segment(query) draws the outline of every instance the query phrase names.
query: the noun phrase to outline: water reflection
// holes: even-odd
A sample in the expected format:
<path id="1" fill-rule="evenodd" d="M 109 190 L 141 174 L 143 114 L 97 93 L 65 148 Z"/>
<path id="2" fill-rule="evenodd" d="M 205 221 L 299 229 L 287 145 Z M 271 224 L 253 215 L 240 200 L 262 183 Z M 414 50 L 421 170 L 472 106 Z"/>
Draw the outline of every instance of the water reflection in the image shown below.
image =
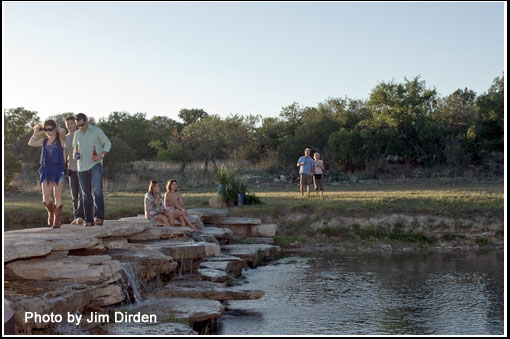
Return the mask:
<path id="1" fill-rule="evenodd" d="M 235 301 L 230 304 L 232 311 L 223 318 L 220 334 L 434 334 L 503 334 L 503 252 L 482 253 L 409 253 L 391 254 L 325 255 L 309 257 L 290 257 L 280 260 L 274 264 L 248 271 L 246 275 L 250 283 L 240 288 L 265 290 L 265 297 L 257 301 Z"/>

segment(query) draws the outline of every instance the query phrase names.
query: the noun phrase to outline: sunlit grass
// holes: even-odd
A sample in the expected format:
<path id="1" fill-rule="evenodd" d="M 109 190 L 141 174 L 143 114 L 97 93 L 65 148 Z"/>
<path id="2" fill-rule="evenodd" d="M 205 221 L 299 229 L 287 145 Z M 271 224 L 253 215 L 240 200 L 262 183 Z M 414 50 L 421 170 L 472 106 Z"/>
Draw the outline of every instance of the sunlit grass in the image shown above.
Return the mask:
<path id="1" fill-rule="evenodd" d="M 347 185 L 329 188 L 326 192 L 324 201 L 315 197 L 313 191 L 310 198 L 302 198 L 297 185 L 288 185 L 272 189 L 268 187 L 252 190 L 264 203 L 260 205 L 247 205 L 230 209 L 230 215 L 247 216 L 263 218 L 270 216 L 276 217 L 296 213 L 321 215 L 368 216 L 394 213 L 417 214 L 426 214 L 459 218 L 467 218 L 478 215 L 502 219 L 504 208 L 504 192 L 502 183 L 460 183 L 444 185 L 435 181 L 431 181 L 426 185 L 422 182 L 412 182 L 400 184 Z M 37 224 L 44 225 L 46 214 L 40 194 L 24 193 L 17 195 L 6 195 L 4 201 L 4 221 L 5 229 L 20 228 L 30 223 L 32 228 Z M 144 192 L 114 192 L 105 194 L 105 212 L 107 220 L 143 214 Z M 183 195 L 186 208 L 208 207 L 208 202 L 217 192 L 192 192 L 184 190 Z M 69 192 L 64 192 L 63 222 L 70 222 L 72 215 L 72 204 Z"/>

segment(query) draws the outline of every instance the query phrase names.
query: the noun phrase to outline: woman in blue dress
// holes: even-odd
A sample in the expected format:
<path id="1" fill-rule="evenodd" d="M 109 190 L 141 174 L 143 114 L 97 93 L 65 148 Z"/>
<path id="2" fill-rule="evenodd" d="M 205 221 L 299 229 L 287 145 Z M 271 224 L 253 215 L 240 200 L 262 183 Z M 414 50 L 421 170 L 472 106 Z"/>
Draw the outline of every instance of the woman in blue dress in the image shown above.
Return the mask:
<path id="1" fill-rule="evenodd" d="M 53 226 L 53 228 L 59 228 L 61 224 L 61 215 L 63 206 L 62 197 L 62 192 L 65 180 L 65 134 L 66 130 L 62 128 L 58 128 L 54 120 L 48 120 L 44 122 L 43 127 L 35 126 L 33 134 L 29 141 L 28 145 L 32 147 L 42 147 L 39 173 L 40 175 L 40 182 L 42 190 L 43 202 L 48 213 L 48 226 Z M 40 131 L 45 131 L 46 138 L 37 138 Z M 51 194 L 53 188 L 54 201 L 52 201 Z"/>

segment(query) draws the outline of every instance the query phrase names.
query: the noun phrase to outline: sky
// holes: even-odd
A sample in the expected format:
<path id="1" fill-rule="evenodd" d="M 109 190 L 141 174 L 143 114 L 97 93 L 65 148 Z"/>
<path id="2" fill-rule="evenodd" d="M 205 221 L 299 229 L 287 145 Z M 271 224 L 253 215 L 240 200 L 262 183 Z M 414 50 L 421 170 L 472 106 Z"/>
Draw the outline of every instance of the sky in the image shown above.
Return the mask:
<path id="1" fill-rule="evenodd" d="M 180 109 L 200 108 L 226 118 L 229 114 L 278 116 L 282 108 L 296 102 L 303 106 L 314 106 L 329 98 L 368 99 L 373 88 L 380 82 L 402 81 L 418 76 L 443 97 L 458 89 L 467 87 L 479 94 L 487 91 L 494 78 L 501 76 L 506 69 L 506 5 L 502 2 L 367 3 L 319 2 L 295 3 L 257 2 L 244 3 L 210 2 L 3 2 L 2 99 L 4 109 L 19 107 L 37 111 L 41 119 L 64 112 L 82 112 L 97 119 L 104 118 L 114 111 L 141 112 L 148 116 L 163 115 L 177 120 Z"/>

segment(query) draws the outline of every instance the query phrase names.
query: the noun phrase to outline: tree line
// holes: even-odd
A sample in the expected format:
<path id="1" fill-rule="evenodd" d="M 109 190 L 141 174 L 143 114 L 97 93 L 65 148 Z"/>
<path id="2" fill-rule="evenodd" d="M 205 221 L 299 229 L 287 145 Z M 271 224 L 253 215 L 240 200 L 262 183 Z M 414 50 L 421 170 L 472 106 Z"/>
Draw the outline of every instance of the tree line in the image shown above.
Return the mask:
<path id="1" fill-rule="evenodd" d="M 475 166 L 495 176 L 503 176 L 504 150 L 504 76 L 495 78 L 489 89 L 480 95 L 467 88 L 459 89 L 444 97 L 440 97 L 434 88 L 428 88 L 425 81 L 418 76 L 401 82 L 391 81 L 378 83 L 372 90 L 368 99 L 330 98 L 313 107 L 305 107 L 295 102 L 282 108 L 278 117 L 232 114 L 224 118 L 206 112 L 202 109 L 181 109 L 178 115 L 180 122 L 163 115 L 147 118 L 145 113 L 112 112 L 108 117 L 99 119 L 97 124 L 111 140 L 112 148 L 105 176 L 111 176 L 119 169 L 136 160 L 156 160 L 179 163 L 183 172 L 190 161 L 203 161 L 206 169 L 216 166 L 216 161 L 222 159 L 238 159 L 295 169 L 295 162 L 306 147 L 311 147 L 312 153 L 319 152 L 330 170 L 352 173 L 364 170 L 374 176 L 384 172 L 387 164 L 404 164 L 416 167 L 444 166 L 454 169 Z M 4 110 L 4 131 L 5 183 L 9 183 L 24 166 L 37 166 L 40 151 L 26 146 L 33 124 L 41 122 L 37 112 L 18 107 Z M 49 117 L 63 127 L 65 116 L 80 112 L 65 112 Z"/>

